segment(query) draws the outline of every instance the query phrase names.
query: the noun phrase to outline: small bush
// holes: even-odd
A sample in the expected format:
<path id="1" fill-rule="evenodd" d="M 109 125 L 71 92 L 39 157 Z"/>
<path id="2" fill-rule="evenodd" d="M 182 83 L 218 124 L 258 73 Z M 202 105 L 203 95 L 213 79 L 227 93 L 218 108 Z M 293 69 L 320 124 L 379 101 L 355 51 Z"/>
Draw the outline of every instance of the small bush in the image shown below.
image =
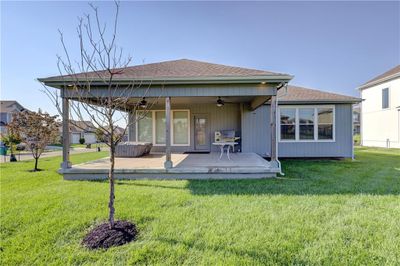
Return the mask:
<path id="1" fill-rule="evenodd" d="M 79 141 L 80 144 L 84 144 L 85 142 L 85 138 L 80 138 Z"/>

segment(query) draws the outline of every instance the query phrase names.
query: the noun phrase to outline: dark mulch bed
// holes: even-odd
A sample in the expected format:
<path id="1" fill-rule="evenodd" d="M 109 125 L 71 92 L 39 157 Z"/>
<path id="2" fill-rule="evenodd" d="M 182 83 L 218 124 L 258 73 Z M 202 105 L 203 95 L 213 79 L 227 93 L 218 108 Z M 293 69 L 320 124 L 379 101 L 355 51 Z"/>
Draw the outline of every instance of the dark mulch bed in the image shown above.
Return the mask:
<path id="1" fill-rule="evenodd" d="M 100 248 L 105 249 L 109 248 L 113 246 L 119 246 L 125 244 L 134 240 L 137 234 L 137 230 L 135 225 L 127 221 L 116 221 L 113 229 L 110 229 L 108 223 L 100 224 L 102 225 L 97 226 L 86 235 L 82 242 L 83 245 L 90 249 L 98 249 Z"/>

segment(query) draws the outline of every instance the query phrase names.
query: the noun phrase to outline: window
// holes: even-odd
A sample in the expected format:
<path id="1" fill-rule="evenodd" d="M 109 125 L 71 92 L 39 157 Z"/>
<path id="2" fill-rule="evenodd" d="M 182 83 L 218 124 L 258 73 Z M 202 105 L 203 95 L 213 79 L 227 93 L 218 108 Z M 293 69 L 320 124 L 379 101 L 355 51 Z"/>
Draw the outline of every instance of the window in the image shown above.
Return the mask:
<path id="1" fill-rule="evenodd" d="M 280 125 L 281 139 L 284 140 L 295 140 L 296 136 L 296 130 L 295 121 L 296 113 L 296 109 L 292 108 L 282 108 L 280 111 Z"/>
<path id="2" fill-rule="evenodd" d="M 189 112 L 187 111 L 173 111 L 173 144 L 189 144 L 189 130 L 188 132 L 189 126 L 188 128 L 189 120 Z"/>
<path id="3" fill-rule="evenodd" d="M 382 90 L 382 109 L 386 109 L 389 108 L 389 90 L 390 89 L 386 88 Z"/>
<path id="4" fill-rule="evenodd" d="M 313 140 L 314 138 L 314 108 L 300 108 L 299 111 L 299 138 L 302 139 L 309 139 Z"/>
<path id="5" fill-rule="evenodd" d="M 298 107 L 292 106 L 294 107 L 279 107 L 280 119 L 280 123 L 279 127 L 280 133 L 280 141 L 330 141 L 334 140 L 334 106 L 324 106 L 312 107 L 306 106 Z"/>
<path id="6" fill-rule="evenodd" d="M 146 112 L 148 113 L 143 112 L 139 112 L 136 114 L 140 117 L 137 118 L 140 119 L 137 124 L 138 124 L 137 128 L 138 132 L 138 136 L 137 140 L 140 142 L 151 142 L 153 141 L 152 136 L 152 112 Z"/>
<path id="7" fill-rule="evenodd" d="M 166 131 L 165 122 L 166 124 L 165 115 L 165 111 L 155 111 L 155 133 L 156 138 L 155 143 L 158 144 L 165 144 L 165 129 Z"/>
<path id="8" fill-rule="evenodd" d="M 151 142 L 155 145 L 165 145 L 166 141 L 165 138 L 166 124 L 165 111 L 161 110 L 157 110 L 153 111 L 149 111 L 146 113 L 142 111 L 138 111 L 137 114 L 143 117 L 138 121 L 136 129 L 136 140 L 143 142 Z M 171 137 L 172 145 L 180 145 L 185 146 L 190 145 L 189 140 L 190 133 L 189 118 L 189 110 L 171 110 Z"/>
<path id="9" fill-rule="evenodd" d="M 333 109 L 331 108 L 317 108 L 318 112 L 318 139 L 321 140 L 332 140 L 333 138 Z"/>

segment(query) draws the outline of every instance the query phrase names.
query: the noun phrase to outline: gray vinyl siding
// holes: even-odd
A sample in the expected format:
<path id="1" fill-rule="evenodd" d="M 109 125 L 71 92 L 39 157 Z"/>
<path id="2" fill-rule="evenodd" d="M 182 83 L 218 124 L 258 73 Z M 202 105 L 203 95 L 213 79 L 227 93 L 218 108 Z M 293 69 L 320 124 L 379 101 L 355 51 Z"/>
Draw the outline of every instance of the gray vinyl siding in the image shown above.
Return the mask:
<path id="1" fill-rule="evenodd" d="M 147 85 L 138 86 L 133 89 L 123 89 L 121 85 L 121 92 L 114 96 L 123 97 L 131 97 L 136 98 L 149 97 L 183 97 L 220 96 L 261 96 L 276 95 L 276 87 L 262 84 L 217 84 L 213 85 L 170 85 L 162 86 L 154 85 L 150 87 Z M 92 85 L 89 96 L 98 97 L 107 97 L 107 90 Z M 81 94 L 75 89 L 69 89 L 63 92 L 66 97 L 73 98 L 77 97 Z"/>
<path id="2" fill-rule="evenodd" d="M 278 153 L 279 157 L 352 157 L 352 104 L 335 104 L 335 142 L 279 142 L 278 147 Z M 270 155 L 270 105 L 265 105 L 252 112 L 244 109 L 242 119 L 242 148 L 243 152 L 255 152 L 263 156 Z"/>
<path id="3" fill-rule="evenodd" d="M 253 111 L 248 110 L 248 108 L 243 108 L 242 117 L 242 152 L 254 152 L 262 156 L 269 156 L 270 152 L 270 109 L 268 105 L 263 105 Z"/>
<path id="4" fill-rule="evenodd" d="M 236 137 L 241 135 L 240 128 L 241 130 L 240 121 L 240 104 L 236 103 L 233 104 L 227 103 L 222 108 L 218 107 L 214 104 L 202 104 L 180 105 L 172 105 L 171 108 L 172 110 L 181 109 L 190 110 L 190 146 L 171 146 L 172 152 L 177 152 L 194 151 L 194 119 L 193 114 L 208 114 L 209 119 L 210 131 L 210 145 L 211 151 L 219 151 L 219 148 L 212 145 L 214 138 L 214 132 L 221 130 L 236 130 Z M 136 126 L 134 123 L 129 129 L 129 141 L 136 141 Z M 165 151 L 165 146 L 153 146 L 152 152 L 161 152 Z M 132 121 L 134 121 L 134 117 L 131 117 Z"/>

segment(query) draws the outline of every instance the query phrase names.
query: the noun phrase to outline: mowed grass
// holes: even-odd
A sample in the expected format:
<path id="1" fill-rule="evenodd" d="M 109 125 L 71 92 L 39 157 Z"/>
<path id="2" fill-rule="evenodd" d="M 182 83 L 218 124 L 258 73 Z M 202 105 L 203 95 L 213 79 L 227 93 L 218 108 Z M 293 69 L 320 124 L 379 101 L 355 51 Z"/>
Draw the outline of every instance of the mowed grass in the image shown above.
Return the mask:
<path id="1" fill-rule="evenodd" d="M 1 164 L 1 264 L 6 265 L 106 265 L 145 264 L 174 265 L 178 264 L 197 265 L 239 265 L 246 264 L 289 265 L 400 265 L 400 150 L 357 148 L 356 160 L 324 161 L 286 160 L 282 162 L 286 176 L 279 179 L 211 181 L 164 181 L 154 180 L 132 181 L 118 181 L 116 188 L 116 218 L 134 221 L 141 230 L 136 242 L 106 250 L 90 251 L 81 246 L 80 242 L 91 226 L 103 222 L 107 216 L 108 183 L 103 182 L 65 181 L 56 172 L 60 161 L 60 157 L 42 159 L 39 166 L 46 171 L 33 173 L 27 172 L 34 164 L 30 161 Z M 72 156 L 73 164 L 102 157 L 105 153 L 88 153 Z"/>

